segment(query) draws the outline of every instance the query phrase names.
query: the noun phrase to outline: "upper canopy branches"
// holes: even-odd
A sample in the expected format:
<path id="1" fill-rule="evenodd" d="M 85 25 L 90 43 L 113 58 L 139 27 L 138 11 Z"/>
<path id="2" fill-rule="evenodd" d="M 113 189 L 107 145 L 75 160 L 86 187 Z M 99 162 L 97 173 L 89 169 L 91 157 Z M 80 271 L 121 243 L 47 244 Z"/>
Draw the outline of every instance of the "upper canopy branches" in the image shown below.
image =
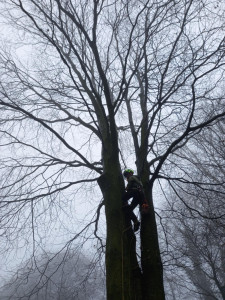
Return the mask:
<path id="1" fill-rule="evenodd" d="M 153 166 L 160 170 L 169 155 L 189 139 L 193 133 L 223 116 L 224 112 L 221 103 L 223 99 L 224 49 L 224 39 L 223 35 L 224 25 L 223 11 L 219 2 L 203 1 L 138 1 L 87 1 L 28 1 L 6 0 L 3 5 L 18 31 L 33 45 L 28 51 L 29 55 L 23 60 L 23 66 L 12 62 L 10 56 L 2 55 L 2 108 L 15 112 L 14 118 L 30 118 L 37 121 L 50 131 L 60 135 L 59 128 L 65 133 L 74 130 L 89 132 L 89 136 L 84 143 L 98 143 L 105 144 L 109 137 L 115 145 L 117 139 L 117 129 L 129 128 L 128 135 L 132 134 L 132 139 L 126 137 L 131 149 L 135 148 L 136 156 L 143 156 Z M 14 38 L 16 43 L 25 48 L 26 40 Z M 93 164 L 96 160 L 87 162 L 82 158 L 83 162 L 97 171 Z M 63 143 L 69 147 L 67 137 Z M 100 161 L 100 153 L 96 161 Z M 12 81 L 9 86 L 10 77 Z"/>

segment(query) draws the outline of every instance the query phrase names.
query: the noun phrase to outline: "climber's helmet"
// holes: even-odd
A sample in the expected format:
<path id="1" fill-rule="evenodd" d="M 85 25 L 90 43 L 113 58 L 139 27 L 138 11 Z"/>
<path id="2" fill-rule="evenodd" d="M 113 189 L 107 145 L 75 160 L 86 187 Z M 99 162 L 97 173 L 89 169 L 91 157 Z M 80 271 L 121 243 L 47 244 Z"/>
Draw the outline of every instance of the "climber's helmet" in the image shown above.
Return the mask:
<path id="1" fill-rule="evenodd" d="M 123 176 L 126 178 L 133 175 L 134 173 L 135 172 L 131 169 L 125 169 L 123 173 Z"/>

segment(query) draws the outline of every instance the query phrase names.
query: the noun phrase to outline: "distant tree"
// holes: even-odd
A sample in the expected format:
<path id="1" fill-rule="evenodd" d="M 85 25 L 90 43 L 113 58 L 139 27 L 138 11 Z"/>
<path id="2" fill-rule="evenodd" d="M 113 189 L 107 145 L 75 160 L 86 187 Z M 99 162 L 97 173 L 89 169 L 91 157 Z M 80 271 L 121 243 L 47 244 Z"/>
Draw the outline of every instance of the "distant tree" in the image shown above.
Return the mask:
<path id="1" fill-rule="evenodd" d="M 50 299 L 73 300 L 105 299 L 104 274 L 97 269 L 95 264 L 82 254 L 71 251 L 67 252 L 55 253 L 46 253 L 43 255 L 36 258 L 32 257 L 24 265 L 19 268 L 14 276 L 10 279 L 1 292 L 0 300 L 13 299 L 50 300 Z"/>
<path id="2" fill-rule="evenodd" d="M 171 184 L 173 192 L 168 199 L 170 204 L 168 207 L 173 220 L 170 224 L 173 224 L 172 228 L 167 232 L 175 238 L 169 239 L 170 259 L 170 267 L 177 270 L 176 274 L 180 273 L 185 274 L 181 280 L 178 280 L 179 276 L 175 275 L 172 289 L 176 290 L 176 286 L 186 286 L 185 291 L 189 290 L 196 299 L 212 300 L 215 299 L 225 299 L 225 295 L 224 291 L 225 283 L 224 275 L 225 269 L 225 250 L 224 246 L 225 242 L 225 205 L 224 201 L 225 187 L 224 176 L 225 148 L 225 142 L 224 137 L 225 131 L 224 122 L 220 122 L 213 128 L 208 128 L 194 139 L 192 147 L 183 148 L 179 154 L 178 159 L 186 160 L 186 176 L 177 181 L 176 188 Z M 191 175 L 192 182 L 186 182 L 185 177 L 189 179 Z"/>
<path id="3" fill-rule="evenodd" d="M 224 71 L 224 11 L 220 1 L 202 0 L 161 1 L 155 0 L 134 1 L 86 0 L 49 0 L 43 1 L 31 0 L 4 0 L 1 4 L 1 10 L 8 25 L 15 28 L 16 36 L 10 41 L 11 53 L 6 46 L 1 50 L 0 57 L 1 166 L 1 235 L 6 238 L 8 248 L 15 240 L 21 243 L 28 237 L 33 240 L 32 246 L 34 254 L 43 241 L 46 224 L 52 229 L 52 223 L 56 220 L 61 222 L 62 216 L 73 219 L 68 205 L 69 201 L 79 202 L 79 190 L 90 191 L 88 200 L 97 214 L 84 220 L 83 229 L 75 230 L 66 225 L 68 236 L 65 247 L 71 244 L 79 237 L 84 242 L 92 231 L 98 241 L 98 249 L 105 249 L 107 299 L 164 299 L 163 273 L 153 201 L 157 179 L 167 178 L 171 180 L 182 165 L 171 159 L 177 152 L 205 127 L 210 126 L 225 115 L 223 103 L 224 97 L 223 81 Z M 136 238 L 131 228 L 130 222 L 123 213 L 121 199 L 124 192 L 124 182 L 121 169 L 130 165 L 133 160 L 136 164 L 137 172 L 142 181 L 149 206 L 149 214 L 141 218 L 141 267 L 136 254 Z M 104 204 L 106 223 L 106 243 L 98 233 L 99 211 Z M 95 188 L 97 183 L 105 200 L 101 202 Z M 23 49 L 20 60 L 12 53 Z"/>

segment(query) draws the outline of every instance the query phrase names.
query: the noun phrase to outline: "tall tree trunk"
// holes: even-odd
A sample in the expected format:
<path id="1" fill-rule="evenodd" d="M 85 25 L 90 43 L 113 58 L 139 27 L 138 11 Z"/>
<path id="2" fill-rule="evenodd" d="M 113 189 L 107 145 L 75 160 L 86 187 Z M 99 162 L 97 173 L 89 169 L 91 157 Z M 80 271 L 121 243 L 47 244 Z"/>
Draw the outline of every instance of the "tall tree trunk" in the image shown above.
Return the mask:
<path id="1" fill-rule="evenodd" d="M 149 207 L 147 214 L 141 214 L 141 229 L 140 233 L 141 241 L 141 257 L 142 279 L 142 292 L 143 300 L 164 300 L 165 296 L 163 280 L 163 268 L 160 253 L 156 221 L 153 202 L 153 183 L 155 182 L 150 180 L 150 174 L 149 167 L 148 163 L 146 159 L 148 154 L 148 145 L 146 137 L 147 135 L 147 130 L 148 129 L 144 128 L 145 124 L 143 122 L 142 131 L 142 141 L 141 146 L 137 154 L 136 158 L 137 158 L 136 162 L 138 174 L 141 178 L 143 185 L 146 199 L 148 203 Z"/>
<path id="2" fill-rule="evenodd" d="M 105 205 L 107 231 L 106 246 L 106 274 L 107 296 L 107 300 L 117 300 L 121 299 L 128 300 L 142 300 L 141 291 L 141 274 L 136 255 L 136 239 L 132 229 L 130 221 L 124 214 L 122 208 L 122 196 L 124 192 L 124 182 L 119 162 L 119 156 L 113 151 L 113 147 L 108 148 L 103 150 L 104 172 L 98 182 L 104 197 Z"/>
<path id="3" fill-rule="evenodd" d="M 143 300 L 164 300 L 165 296 L 163 282 L 163 270 L 159 246 L 157 228 L 154 210 L 152 192 L 152 183 L 150 186 L 149 182 L 145 187 L 145 191 L 146 197 L 148 201 L 149 206 L 149 210 L 147 214 L 142 214 L 141 227 L 141 261 L 143 276 L 142 286 L 143 290 Z"/>

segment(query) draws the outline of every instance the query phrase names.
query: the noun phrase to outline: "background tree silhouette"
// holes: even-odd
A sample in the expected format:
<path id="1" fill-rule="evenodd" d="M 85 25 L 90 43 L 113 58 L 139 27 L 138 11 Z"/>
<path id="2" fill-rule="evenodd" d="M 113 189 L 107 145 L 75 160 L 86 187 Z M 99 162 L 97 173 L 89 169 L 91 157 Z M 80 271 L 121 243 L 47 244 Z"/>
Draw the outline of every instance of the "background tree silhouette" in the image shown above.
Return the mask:
<path id="1" fill-rule="evenodd" d="M 193 180 L 187 181 L 177 180 L 175 185 L 171 181 L 171 195 L 168 194 L 168 203 L 161 214 L 165 219 L 171 218 L 167 227 L 168 254 L 167 259 L 167 273 L 166 277 L 170 278 L 171 288 L 177 295 L 179 286 L 183 294 L 174 299 L 185 298 L 185 294 L 189 297 L 206 300 L 215 299 L 224 299 L 225 296 L 224 291 L 224 243 L 225 239 L 224 228 L 225 211 L 224 200 L 224 167 L 223 169 L 225 155 L 224 146 L 224 120 L 218 123 L 212 128 L 207 129 L 192 140 L 192 144 L 183 148 L 177 155 L 177 160 L 182 159 L 186 166 L 185 171 L 188 177 Z M 174 274 L 171 276 L 171 268 Z"/>
<path id="2" fill-rule="evenodd" d="M 0 299 L 4 300 L 7 299 L 34 299 L 39 300 L 62 299 L 66 299 L 70 300 L 75 299 L 83 300 L 92 299 L 105 299 L 104 280 L 103 272 L 96 268 L 96 263 L 85 257 L 83 253 L 79 253 L 77 250 L 73 251 L 71 250 L 58 253 L 47 253 L 39 257 L 32 257 L 23 265 L 18 269 L 16 273 L 7 283 L 1 291 Z"/>

